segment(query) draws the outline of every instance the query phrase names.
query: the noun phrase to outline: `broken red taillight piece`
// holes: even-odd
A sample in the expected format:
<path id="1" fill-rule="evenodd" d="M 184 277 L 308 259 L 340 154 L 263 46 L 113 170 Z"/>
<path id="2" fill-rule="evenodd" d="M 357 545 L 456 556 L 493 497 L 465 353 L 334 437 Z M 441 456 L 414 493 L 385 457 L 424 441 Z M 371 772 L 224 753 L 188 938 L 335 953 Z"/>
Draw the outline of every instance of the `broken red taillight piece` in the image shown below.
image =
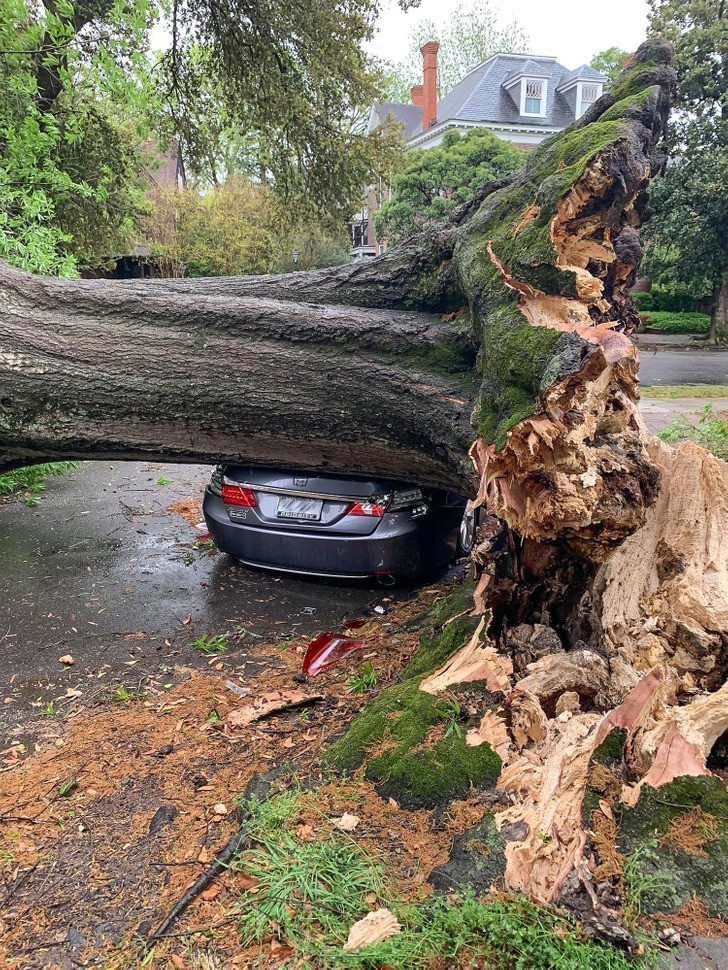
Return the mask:
<path id="1" fill-rule="evenodd" d="M 255 492 L 248 488 L 232 484 L 224 483 L 222 486 L 222 496 L 223 502 L 227 505 L 250 507 L 255 507 L 257 504 Z"/>
<path id="2" fill-rule="evenodd" d="M 341 660 L 348 654 L 354 650 L 363 648 L 365 644 L 364 640 L 349 637 L 328 631 L 321 634 L 309 643 L 302 665 L 302 672 L 310 676 L 314 676 Z"/>

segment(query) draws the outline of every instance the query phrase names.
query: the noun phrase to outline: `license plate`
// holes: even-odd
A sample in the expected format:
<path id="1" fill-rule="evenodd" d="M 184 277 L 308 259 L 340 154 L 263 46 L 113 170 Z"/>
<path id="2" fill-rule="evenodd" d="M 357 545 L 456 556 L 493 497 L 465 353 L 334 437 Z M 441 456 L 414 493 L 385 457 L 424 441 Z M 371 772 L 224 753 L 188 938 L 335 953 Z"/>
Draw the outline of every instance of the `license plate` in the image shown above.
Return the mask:
<path id="1" fill-rule="evenodd" d="M 323 505 L 323 501 L 318 499 L 304 498 L 283 496 L 279 498 L 277 510 L 277 517 L 281 518 L 314 521 L 320 521 Z"/>

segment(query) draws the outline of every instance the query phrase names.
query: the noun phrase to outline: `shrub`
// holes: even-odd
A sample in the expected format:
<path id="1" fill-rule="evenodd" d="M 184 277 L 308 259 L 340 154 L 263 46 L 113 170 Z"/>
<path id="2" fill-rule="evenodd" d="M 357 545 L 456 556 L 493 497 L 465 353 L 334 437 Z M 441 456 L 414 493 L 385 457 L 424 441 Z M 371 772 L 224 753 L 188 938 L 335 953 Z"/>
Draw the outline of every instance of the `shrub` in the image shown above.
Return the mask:
<path id="1" fill-rule="evenodd" d="M 631 294 L 639 312 L 644 313 L 654 309 L 654 299 L 651 292 L 640 291 L 634 290 Z"/>
<path id="2" fill-rule="evenodd" d="M 656 329 L 667 334 L 707 334 L 710 327 L 710 317 L 705 314 L 690 312 L 676 312 L 657 311 L 642 314 L 646 326 L 652 329 Z"/>
<path id="3" fill-rule="evenodd" d="M 680 313 L 687 313 L 694 312 L 696 308 L 696 302 L 695 298 L 686 294 L 662 289 L 654 287 L 650 295 L 653 297 L 653 309 L 657 311 Z"/>

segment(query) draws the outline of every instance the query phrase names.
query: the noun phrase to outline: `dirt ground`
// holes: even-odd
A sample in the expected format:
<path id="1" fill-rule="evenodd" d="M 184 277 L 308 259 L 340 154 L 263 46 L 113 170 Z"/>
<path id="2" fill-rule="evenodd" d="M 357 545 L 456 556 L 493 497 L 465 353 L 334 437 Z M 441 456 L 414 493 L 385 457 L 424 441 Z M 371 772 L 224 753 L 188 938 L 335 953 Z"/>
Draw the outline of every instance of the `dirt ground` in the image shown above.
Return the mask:
<path id="1" fill-rule="evenodd" d="M 178 669 L 182 682 L 170 687 L 151 682 L 140 697 L 86 706 L 81 698 L 64 718 L 48 719 L 34 752 L 24 759 L 13 746 L 0 754 L 0 957 L 8 967 L 136 966 L 139 941 L 153 930 L 235 830 L 234 801 L 252 777 L 288 762 L 304 777 L 317 777 L 320 752 L 365 703 L 366 697 L 349 693 L 345 683 L 367 657 L 374 664 L 381 687 L 392 681 L 414 649 L 419 635 L 414 622 L 444 592 L 435 586 L 359 630 L 368 646 L 302 686 L 300 668 L 306 637 L 288 642 L 283 651 L 261 642 L 254 651 L 259 673 L 253 678 L 226 665 L 218 672 L 216 656 L 207 671 Z M 436 826 L 430 812 L 410 813 L 378 797 L 369 784 L 355 777 L 346 783 L 328 783 L 316 791 L 316 804 L 300 820 L 312 830 L 346 811 L 360 816 L 356 839 L 364 846 L 397 862 L 392 874 L 403 899 L 420 899 L 430 891 L 425 879 L 433 867 L 447 860 L 452 838 L 473 823 L 470 810 L 456 805 Z M 173 928 L 176 935 L 155 947 L 155 956 L 178 957 L 169 966 L 184 966 L 191 929 L 220 924 L 217 952 L 230 966 L 247 965 L 232 927 L 226 923 L 226 902 L 238 876 L 226 872 L 209 887 Z M 238 728 L 227 724 L 228 715 L 259 695 L 291 688 L 324 695 L 320 701 Z M 225 683 L 243 683 L 250 694 L 242 698 Z"/>

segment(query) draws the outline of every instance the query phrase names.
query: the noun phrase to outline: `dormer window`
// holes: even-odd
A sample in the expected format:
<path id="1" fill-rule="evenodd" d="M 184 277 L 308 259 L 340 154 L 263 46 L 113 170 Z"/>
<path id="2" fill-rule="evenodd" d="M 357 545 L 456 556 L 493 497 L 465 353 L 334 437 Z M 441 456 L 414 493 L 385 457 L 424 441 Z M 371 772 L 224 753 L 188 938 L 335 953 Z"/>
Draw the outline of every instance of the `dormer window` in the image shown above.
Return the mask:
<path id="1" fill-rule="evenodd" d="M 543 88 L 543 82 L 539 80 L 527 80 L 526 84 L 524 110 L 524 114 L 541 115 Z"/>
<path id="2" fill-rule="evenodd" d="M 581 67 L 564 75 L 555 92 L 562 97 L 574 112 L 574 117 L 578 119 L 601 97 L 606 79 L 592 68 L 584 64 Z"/>
<path id="3" fill-rule="evenodd" d="M 544 117 L 546 113 L 545 109 L 546 105 L 547 82 L 543 80 L 531 78 L 523 78 L 521 87 L 522 95 L 520 114 L 526 116 Z"/>
<path id="4" fill-rule="evenodd" d="M 588 83 L 580 82 L 577 86 L 577 107 L 576 118 L 581 117 L 591 105 L 601 97 L 602 91 L 602 85 L 599 83 Z"/>

